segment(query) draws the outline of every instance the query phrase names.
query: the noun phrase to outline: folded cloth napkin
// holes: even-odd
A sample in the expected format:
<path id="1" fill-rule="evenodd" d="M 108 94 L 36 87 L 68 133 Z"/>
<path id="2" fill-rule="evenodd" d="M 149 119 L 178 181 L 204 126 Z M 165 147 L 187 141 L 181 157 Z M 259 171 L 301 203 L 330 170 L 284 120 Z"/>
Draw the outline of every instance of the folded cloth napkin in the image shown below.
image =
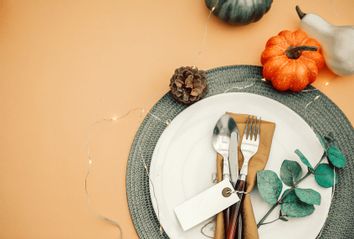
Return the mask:
<path id="1" fill-rule="evenodd" d="M 257 171 L 264 169 L 268 160 L 275 128 L 275 123 L 262 120 L 261 124 L 260 135 L 260 144 L 257 152 L 249 162 L 249 168 L 248 175 L 246 181 L 246 193 L 243 200 L 242 211 L 241 210 L 243 221 L 242 230 L 244 239 L 257 239 L 259 238 L 256 220 L 254 215 L 250 195 L 246 194 L 252 191 L 256 182 L 256 175 Z M 239 131 L 239 146 L 240 146 L 246 122 L 248 115 L 238 114 L 232 113 L 228 113 L 237 123 Z M 225 239 L 225 234 L 223 216 L 222 212 L 216 216 L 215 239 Z M 221 155 L 217 155 L 217 181 L 222 181 L 222 159 Z M 239 147 L 239 169 L 241 169 L 243 162 L 243 157 Z"/>

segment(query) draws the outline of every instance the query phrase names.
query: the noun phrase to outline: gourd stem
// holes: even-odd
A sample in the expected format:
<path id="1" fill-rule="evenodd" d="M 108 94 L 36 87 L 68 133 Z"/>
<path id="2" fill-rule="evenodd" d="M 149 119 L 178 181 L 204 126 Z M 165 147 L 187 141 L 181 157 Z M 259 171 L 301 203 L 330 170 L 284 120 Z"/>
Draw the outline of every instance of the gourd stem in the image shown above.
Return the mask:
<path id="1" fill-rule="evenodd" d="M 297 4 L 296 6 L 296 11 L 300 19 L 301 19 L 307 14 L 303 12 Z"/>
<path id="2" fill-rule="evenodd" d="M 313 46 L 295 46 L 297 47 L 289 46 L 285 52 L 288 58 L 293 59 L 298 59 L 301 55 L 303 51 L 317 51 L 318 49 L 317 47 Z"/>

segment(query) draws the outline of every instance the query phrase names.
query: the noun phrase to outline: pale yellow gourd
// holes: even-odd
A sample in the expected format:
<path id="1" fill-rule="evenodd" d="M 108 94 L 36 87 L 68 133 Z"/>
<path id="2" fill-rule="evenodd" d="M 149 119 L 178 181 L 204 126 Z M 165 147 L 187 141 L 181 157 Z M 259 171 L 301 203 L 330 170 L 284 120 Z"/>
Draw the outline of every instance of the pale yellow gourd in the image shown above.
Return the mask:
<path id="1" fill-rule="evenodd" d="M 321 43 L 325 60 L 328 67 L 330 69 L 335 73 L 342 76 L 346 75 L 350 75 L 354 74 L 354 26 L 336 26 L 331 24 L 318 15 L 310 13 L 303 13 L 300 8 L 296 5 L 296 10 L 301 20 L 301 27 L 312 37 L 316 39 Z"/>

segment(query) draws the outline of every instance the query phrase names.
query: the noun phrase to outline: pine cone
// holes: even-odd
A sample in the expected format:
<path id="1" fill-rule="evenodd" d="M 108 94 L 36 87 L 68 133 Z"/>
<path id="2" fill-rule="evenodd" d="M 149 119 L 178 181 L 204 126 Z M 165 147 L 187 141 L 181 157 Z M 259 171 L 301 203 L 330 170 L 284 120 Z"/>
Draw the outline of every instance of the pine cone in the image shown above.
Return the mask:
<path id="1" fill-rule="evenodd" d="M 175 70 L 175 72 L 170 81 L 170 87 L 171 93 L 174 99 L 179 102 L 188 105 L 193 103 L 201 99 L 205 94 L 207 90 L 206 76 L 205 72 L 195 67 L 191 67 L 187 66 L 188 67 L 181 67 Z"/>

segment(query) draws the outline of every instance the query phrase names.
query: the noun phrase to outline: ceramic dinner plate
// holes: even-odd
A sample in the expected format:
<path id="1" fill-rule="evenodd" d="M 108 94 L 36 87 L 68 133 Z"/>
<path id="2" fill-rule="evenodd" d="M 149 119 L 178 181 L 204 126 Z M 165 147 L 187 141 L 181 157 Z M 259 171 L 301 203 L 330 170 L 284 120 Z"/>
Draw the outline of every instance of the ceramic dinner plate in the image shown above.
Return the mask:
<path id="1" fill-rule="evenodd" d="M 282 161 L 286 159 L 299 161 L 305 173 L 307 171 L 293 151 L 298 148 L 305 154 L 313 165 L 318 162 L 323 152 L 320 144 L 315 134 L 311 128 L 302 118 L 289 108 L 276 101 L 260 95 L 245 93 L 228 93 L 209 97 L 194 104 L 182 111 L 170 124 L 162 134 L 158 141 L 152 157 L 150 168 L 150 175 L 153 187 L 150 183 L 150 193 L 153 206 L 162 226 L 169 237 L 173 239 L 191 239 L 206 238 L 200 231 L 208 220 L 187 231 L 183 231 L 174 213 L 175 207 L 213 185 L 213 177 L 216 171 L 216 154 L 212 147 L 211 138 L 213 129 L 220 116 L 227 112 L 231 112 L 258 115 L 263 119 L 277 123 L 269 159 L 266 168 L 279 172 Z M 331 189 L 325 189 L 318 186 L 313 177 L 309 177 L 299 185 L 303 188 L 312 188 L 321 193 L 322 198 L 321 205 L 317 206 L 313 214 L 303 218 L 292 218 L 287 222 L 279 221 L 259 228 L 260 239 L 296 239 L 300 238 L 315 239 L 325 222 L 329 210 L 331 198 Z M 254 189 L 251 196 L 257 223 L 271 206 L 262 200 L 258 192 Z M 212 226 L 208 226 L 203 232 L 213 236 Z M 275 219 L 280 210 L 275 210 L 269 220 Z"/>

